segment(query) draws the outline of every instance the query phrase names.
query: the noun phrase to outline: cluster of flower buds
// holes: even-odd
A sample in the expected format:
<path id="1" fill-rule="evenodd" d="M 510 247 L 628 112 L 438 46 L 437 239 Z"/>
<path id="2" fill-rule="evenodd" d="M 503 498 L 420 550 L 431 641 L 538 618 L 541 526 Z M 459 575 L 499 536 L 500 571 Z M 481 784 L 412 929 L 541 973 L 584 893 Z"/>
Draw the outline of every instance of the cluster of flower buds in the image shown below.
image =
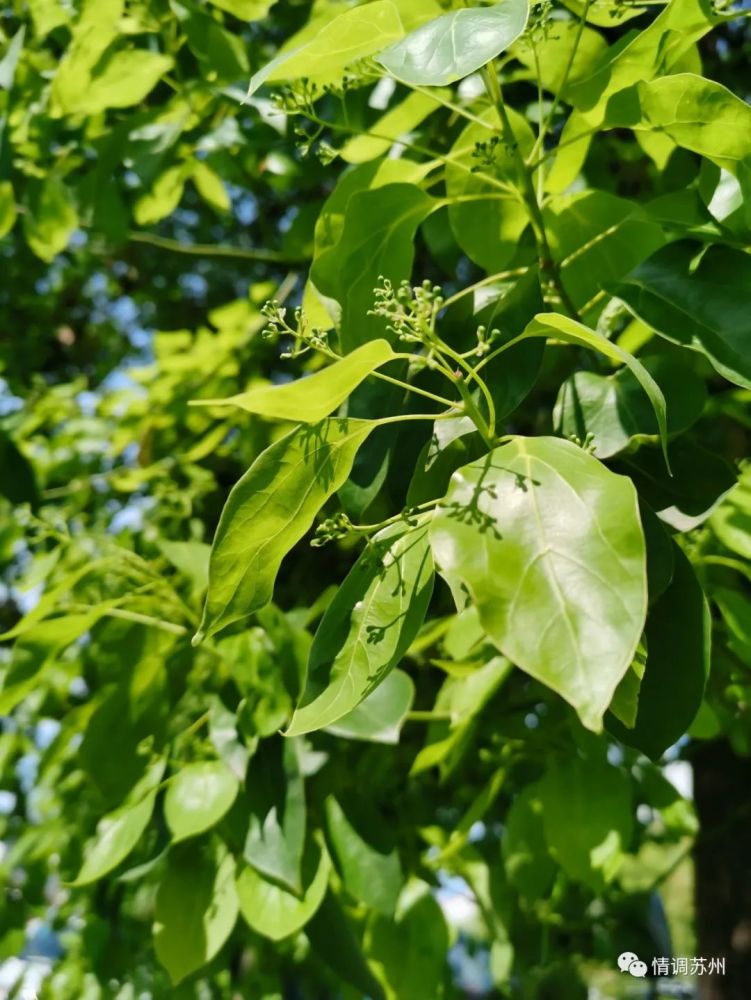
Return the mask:
<path id="1" fill-rule="evenodd" d="M 575 434 L 569 434 L 568 438 L 571 442 L 590 454 L 594 454 L 596 447 L 595 436 L 592 432 L 588 432 L 583 440 Z"/>
<path id="2" fill-rule="evenodd" d="M 294 310 L 294 327 L 287 320 L 287 308 L 283 307 L 274 299 L 265 303 L 261 311 L 268 322 L 261 335 L 267 339 L 275 339 L 281 336 L 289 336 L 293 338 L 295 345 L 294 349 L 283 352 L 281 357 L 285 359 L 297 357 L 312 349 L 325 351 L 329 349 L 327 332 L 310 325 L 302 308 L 298 307 Z"/>
<path id="3" fill-rule="evenodd" d="M 342 512 L 338 513 L 324 520 L 317 526 L 312 540 L 311 545 L 315 547 L 321 547 L 331 542 L 345 537 L 353 530 L 353 526 L 348 516 Z"/>
<path id="4" fill-rule="evenodd" d="M 489 139 L 475 142 L 471 155 L 478 162 L 471 167 L 471 172 L 476 173 L 486 169 L 493 168 L 496 164 L 499 153 L 502 149 L 506 157 L 510 156 L 518 144 L 507 140 L 496 134 Z"/>
<path id="5" fill-rule="evenodd" d="M 381 276 L 378 285 L 374 290 L 375 305 L 370 314 L 384 318 L 387 322 L 389 331 L 393 332 L 397 338 L 405 342 L 428 344 L 431 338 L 436 317 L 444 302 L 441 287 L 433 284 L 428 280 L 423 281 L 421 285 L 413 286 L 407 281 L 402 281 L 396 289 L 390 280 Z"/>

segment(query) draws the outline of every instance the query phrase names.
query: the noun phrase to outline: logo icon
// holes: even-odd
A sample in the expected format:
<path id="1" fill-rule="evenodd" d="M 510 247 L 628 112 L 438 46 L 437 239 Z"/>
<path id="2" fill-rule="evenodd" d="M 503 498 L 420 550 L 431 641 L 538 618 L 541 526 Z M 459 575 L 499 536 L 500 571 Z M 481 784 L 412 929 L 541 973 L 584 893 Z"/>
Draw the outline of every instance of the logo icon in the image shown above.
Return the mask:
<path id="1" fill-rule="evenodd" d="M 631 952 L 624 952 L 617 958 L 617 963 L 621 972 L 628 972 L 632 977 L 639 978 L 644 978 L 647 974 L 648 968 L 647 963 L 641 961 L 635 953 Z"/>

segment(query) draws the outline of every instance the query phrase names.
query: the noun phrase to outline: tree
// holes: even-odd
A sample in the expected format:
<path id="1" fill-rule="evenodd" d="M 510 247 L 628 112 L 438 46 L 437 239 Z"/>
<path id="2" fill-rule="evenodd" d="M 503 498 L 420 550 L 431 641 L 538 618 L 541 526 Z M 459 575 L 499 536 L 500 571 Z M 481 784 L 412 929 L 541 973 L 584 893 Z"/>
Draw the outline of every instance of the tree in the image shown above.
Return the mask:
<path id="1" fill-rule="evenodd" d="M 725 960 L 726 974 L 694 977 L 704 997 L 745 997 L 751 870 L 739 846 L 748 805 L 751 519 L 748 445 L 751 336 L 747 314 L 751 111 L 740 95 L 747 20 L 733 5 L 684 0 L 638 6 L 626 0 L 458 7 L 394 0 L 303 7 L 250 0 L 56 3 L 34 0 L 6 18 L 0 199 L 3 260 L 2 412 L 4 597 L 2 662 L 3 874 L 1 955 L 20 952 L 37 917 L 57 953 L 41 997 L 376 997 L 421 1000 L 468 996 L 469 957 L 477 956 L 485 997 L 584 997 L 589 983 L 623 991 L 617 956 L 632 952 L 655 974 L 675 955 L 659 891 L 696 851 L 698 955 Z M 681 757 L 695 762 L 698 813 L 665 776 L 662 764 Z M 468 899 L 472 915 L 458 928 L 439 903 L 456 890 Z"/>

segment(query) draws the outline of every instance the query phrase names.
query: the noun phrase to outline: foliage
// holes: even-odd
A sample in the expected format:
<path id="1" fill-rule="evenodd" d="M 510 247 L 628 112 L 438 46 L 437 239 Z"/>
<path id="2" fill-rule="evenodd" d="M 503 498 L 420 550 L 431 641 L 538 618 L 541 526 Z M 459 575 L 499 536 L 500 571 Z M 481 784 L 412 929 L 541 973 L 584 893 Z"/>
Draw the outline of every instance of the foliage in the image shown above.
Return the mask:
<path id="1" fill-rule="evenodd" d="M 0 442 L 4 581 L 0 757 L 3 771 L 1 957 L 19 952 L 34 918 L 54 933 L 60 952 L 40 997 L 360 997 L 429 1000 L 466 995 L 449 959 L 462 947 L 486 955 L 486 996 L 578 998 L 597 964 L 613 968 L 618 953 L 664 954 L 657 890 L 692 846 L 694 811 L 662 774 L 661 763 L 718 734 L 749 754 L 751 523 L 749 282 L 751 113 L 711 45 L 744 51 L 746 18 L 730 4 L 677 0 L 661 5 L 602 0 L 464 6 L 417 0 L 269 5 L 265 0 L 14 1 L 3 22 L 0 220 L 3 259 Z M 459 925 L 439 904 L 448 883 L 471 897 L 472 918 Z"/>

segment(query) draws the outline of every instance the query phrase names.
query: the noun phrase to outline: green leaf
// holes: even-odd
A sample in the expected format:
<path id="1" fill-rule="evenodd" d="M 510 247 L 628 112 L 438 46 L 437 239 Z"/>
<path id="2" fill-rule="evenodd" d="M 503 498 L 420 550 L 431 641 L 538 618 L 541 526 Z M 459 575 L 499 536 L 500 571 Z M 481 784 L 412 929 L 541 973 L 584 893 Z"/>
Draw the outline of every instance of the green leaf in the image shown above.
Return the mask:
<path id="1" fill-rule="evenodd" d="M 413 240 L 417 227 L 440 204 L 414 184 L 396 183 L 353 194 L 346 204 L 343 229 L 337 242 L 317 257 L 311 270 L 311 279 L 320 293 L 333 299 L 341 305 L 340 342 L 343 351 L 348 353 L 361 344 L 384 335 L 386 324 L 381 317 L 368 315 L 374 304 L 374 289 L 382 277 L 396 285 L 410 275 L 414 254 Z"/>
<path id="2" fill-rule="evenodd" d="M 186 577 L 192 582 L 196 593 L 201 594 L 206 591 L 208 584 L 208 572 L 210 553 L 210 546 L 204 542 L 192 541 L 187 542 L 173 541 L 160 537 L 157 541 L 158 547 L 165 557 Z"/>
<path id="3" fill-rule="evenodd" d="M 16 32 L 11 39 L 0 62 L 0 88 L 7 90 L 11 90 L 14 80 L 17 66 L 23 47 L 26 30 L 26 26 L 22 25 Z"/>
<path id="4" fill-rule="evenodd" d="M 301 769 L 299 741 L 277 738 L 262 741 L 254 758 L 253 778 L 246 792 L 250 815 L 249 825 L 243 853 L 246 860 L 262 875 L 298 895 L 302 894 L 301 867 L 305 842 L 306 818 L 305 786 Z"/>
<path id="5" fill-rule="evenodd" d="M 491 273 L 501 271 L 518 251 L 520 239 L 529 224 L 528 211 L 513 190 L 502 189 L 497 182 L 514 183 L 518 174 L 513 150 L 503 142 L 489 148 L 488 156 L 492 162 L 478 170 L 477 144 L 492 142 L 495 130 L 499 128 L 497 112 L 493 108 L 484 110 L 479 116 L 480 121 L 471 122 L 462 130 L 452 148 L 446 167 L 446 190 L 449 200 L 449 218 L 452 231 L 461 249 L 479 266 Z M 508 117 L 520 152 L 526 157 L 530 155 L 534 145 L 534 134 L 526 118 L 513 109 L 508 109 Z"/>
<path id="6" fill-rule="evenodd" d="M 468 747 L 474 728 L 474 721 L 510 674 L 512 665 L 503 657 L 494 655 L 480 666 L 471 665 L 470 672 L 446 678 L 437 696 L 433 710 L 437 714 L 447 713 L 451 719 L 431 721 L 427 734 L 426 744 L 416 757 L 410 770 L 410 775 L 416 775 L 435 766 L 439 766 L 442 778 L 447 777 L 461 761 Z"/>
<path id="7" fill-rule="evenodd" d="M 730 381 L 745 388 L 751 388 L 751 315 L 748 309 L 748 289 L 751 284 L 751 256 L 730 246 L 716 245 L 706 248 L 695 242 L 681 240 L 663 248 L 641 264 L 612 290 L 636 316 L 667 340 L 705 355 L 717 371 Z"/>
<path id="8" fill-rule="evenodd" d="M 38 621 L 28 628 L 21 628 L 21 639 L 15 643 L 10 664 L 3 672 L 0 683 L 0 714 L 7 715 L 39 686 L 45 671 L 49 666 L 58 662 L 61 652 L 91 629 L 117 602 L 108 601 L 94 606 L 85 612 L 70 614 L 48 620 Z"/>
<path id="9" fill-rule="evenodd" d="M 205 202 L 222 214 L 231 210 L 231 201 L 221 177 L 210 168 L 206 163 L 199 161 L 194 164 L 190 177 L 197 190 Z"/>
<path id="10" fill-rule="evenodd" d="M 356 899 L 375 911 L 388 915 L 393 914 L 403 882 L 403 877 L 398 852 L 381 850 L 372 842 L 374 830 L 371 816 L 366 827 L 363 823 L 362 832 L 367 828 L 369 840 L 358 832 L 347 817 L 336 799 L 329 797 L 326 802 L 327 825 L 335 862 L 348 892 Z"/>
<path id="11" fill-rule="evenodd" d="M 219 951 L 231 933 L 237 920 L 239 905 L 235 882 L 235 862 L 224 846 L 181 845 L 169 853 L 167 870 L 157 889 L 154 916 L 154 945 L 159 960 L 169 973 L 173 985 L 177 985 L 190 974 L 208 963 Z"/>
<path id="12" fill-rule="evenodd" d="M 586 20 L 590 23 L 602 27 L 612 27 L 639 16 L 643 14 L 647 8 L 625 3 L 613 3 L 614 0 L 574 0 L 564 0 L 565 6 L 578 16 L 586 15 Z"/>
<path id="13" fill-rule="evenodd" d="M 631 369 L 623 367 L 613 375 L 606 376 L 584 371 L 577 372 L 562 384 L 554 410 L 554 423 L 558 432 L 567 438 L 576 435 L 581 441 L 592 434 L 593 453 L 603 460 L 637 443 L 657 436 L 658 428 L 654 413 Z M 660 387 L 666 400 L 667 429 L 670 434 L 677 434 L 687 429 L 701 416 L 707 397 L 704 382 L 689 367 L 670 357 L 655 355 L 640 358 L 641 363 Z"/>
<path id="14" fill-rule="evenodd" d="M 265 879 L 252 868 L 245 868 L 236 880 L 241 912 L 248 925 L 256 932 L 274 941 L 278 941 L 295 933 L 303 928 L 320 906 L 326 893 L 331 863 L 325 848 L 311 842 L 306 850 L 303 860 L 303 892 L 301 898 Z"/>
<path id="15" fill-rule="evenodd" d="M 0 181 L 0 240 L 10 232 L 15 224 L 17 216 L 16 201 L 14 190 L 10 181 Z"/>
<path id="16" fill-rule="evenodd" d="M 501 839 L 502 854 L 508 880 L 519 892 L 526 902 L 532 903 L 537 900 L 549 898 L 556 872 L 556 867 L 548 851 L 543 825 L 542 806 L 536 784 L 524 788 L 515 798 L 506 816 L 503 835 Z"/>
<path id="17" fill-rule="evenodd" d="M 585 191 L 550 199 L 543 212 L 546 230 L 554 259 L 560 261 L 561 279 L 571 299 L 583 314 L 589 325 L 593 325 L 603 308 L 606 299 L 598 295 L 604 285 L 621 279 L 634 267 L 666 242 L 661 229 L 640 206 L 631 201 L 600 191 Z"/>
<path id="18" fill-rule="evenodd" d="M 659 515 L 661 519 L 679 531 L 689 530 L 706 520 L 716 505 L 735 486 L 736 478 L 734 470 L 723 457 L 698 445 L 688 437 L 679 437 L 671 445 L 672 474 L 668 476 L 657 450 L 643 447 L 633 455 L 625 454 L 620 458 L 618 471 L 628 474 L 632 479 L 639 493 Z"/>
<path id="19" fill-rule="evenodd" d="M 221 516 L 212 547 L 209 571 L 209 588 L 200 627 L 194 643 L 265 606 L 271 599 L 278 569 L 285 555 L 309 530 L 318 511 L 343 483 L 349 474 L 357 449 L 375 426 L 375 422 L 331 418 L 318 425 L 298 427 L 264 451 L 231 491 Z"/>
<path id="20" fill-rule="evenodd" d="M 674 544 L 674 571 L 671 583 L 650 611 L 646 627 L 647 658 L 638 694 L 637 714 L 633 725 L 626 729 L 613 719 L 608 720 L 608 729 L 624 742 L 656 760 L 688 730 L 701 705 L 710 665 L 712 623 L 708 604 L 691 565 L 681 549 Z"/>
<path id="21" fill-rule="evenodd" d="M 440 96 L 415 92 L 407 95 L 399 104 L 390 109 L 367 130 L 347 141 L 340 151 L 340 157 L 351 164 L 366 162 L 386 153 L 398 139 L 408 134 L 425 120 L 429 115 L 440 107 Z"/>
<path id="22" fill-rule="evenodd" d="M 411 678 L 403 671 L 394 669 L 377 688 L 353 709 L 335 722 L 325 728 L 326 732 L 343 739 L 358 740 L 393 745 L 399 742 L 400 730 L 414 699 L 415 691 Z"/>
<path id="23" fill-rule="evenodd" d="M 444 916 L 428 885 L 415 879 L 403 889 L 393 920 L 378 914 L 368 926 L 365 947 L 372 969 L 385 986 L 388 1000 L 399 1000 L 410 997 L 442 998 L 449 938 Z"/>
<path id="24" fill-rule="evenodd" d="M 224 399 L 194 400 L 192 405 L 236 406 L 247 411 L 273 419 L 309 423 L 318 423 L 339 407 L 365 378 L 379 367 L 396 356 L 386 340 L 375 340 L 364 344 L 350 353 L 319 371 L 301 379 L 279 385 L 264 386 Z"/>
<path id="25" fill-rule="evenodd" d="M 208 0 L 212 5 L 231 14 L 241 20 L 254 21 L 264 18 L 275 1 L 276 0 Z"/>
<path id="26" fill-rule="evenodd" d="M 295 80 L 304 77 L 310 80 L 326 82 L 336 80 L 350 64 L 375 53 L 391 42 L 403 36 L 404 30 L 397 8 L 391 0 L 376 0 L 347 10 L 329 20 L 312 36 L 304 29 L 300 43 L 293 36 L 279 55 L 251 78 L 248 94 L 252 95 L 264 83 Z"/>
<path id="27" fill-rule="evenodd" d="M 112 108 L 129 107 L 142 101 L 174 64 L 172 57 L 145 49 L 132 49 L 114 52 L 114 45 L 120 34 L 119 18 L 122 12 L 122 3 L 117 0 L 87 0 L 74 31 L 72 43 L 67 49 L 54 78 L 52 88 L 52 115 L 58 117 L 75 114 L 92 114 Z"/>
<path id="28" fill-rule="evenodd" d="M 238 782 L 234 774 L 220 761 L 202 761 L 186 765 L 171 778 L 164 801 L 165 820 L 176 842 L 204 832 L 214 826 L 227 812 L 237 796 Z"/>
<path id="29" fill-rule="evenodd" d="M 667 440 L 668 435 L 665 398 L 659 386 L 640 361 L 614 343 L 595 331 L 574 320 L 556 313 L 543 313 L 537 315 L 524 331 L 523 338 L 532 337 L 552 337 L 560 341 L 595 350 L 616 363 L 624 363 L 631 371 L 649 398 L 655 414 L 666 465 L 668 465 Z"/>
<path id="30" fill-rule="evenodd" d="M 426 524 L 409 530 L 397 523 L 376 534 L 345 579 L 322 619 L 311 647 L 305 689 L 287 731 L 288 736 L 304 734 L 329 725 L 342 718 L 366 698 L 401 660 L 422 624 L 432 592 L 433 568 Z"/>
<path id="31" fill-rule="evenodd" d="M 72 884 L 80 886 L 94 882 L 106 875 L 121 863 L 139 842 L 151 818 L 155 804 L 158 787 L 163 775 L 166 763 L 162 758 L 151 764 L 144 776 L 133 789 L 123 806 L 103 818 L 97 826 L 96 838 L 86 852 L 80 872 Z"/>
<path id="32" fill-rule="evenodd" d="M 540 81 L 544 89 L 554 94 L 559 92 L 566 76 L 568 85 L 589 74 L 603 58 L 608 46 L 601 34 L 586 27 L 580 32 L 578 19 L 557 18 L 549 31 L 540 32 L 541 37 L 532 38 L 525 33 L 514 46 L 513 55 L 529 69 L 531 80 L 536 80 L 539 66 Z M 562 95 L 564 101 L 567 88 Z"/>
<path id="33" fill-rule="evenodd" d="M 526 27 L 529 11 L 529 0 L 503 0 L 493 6 L 460 9 L 444 15 L 423 25 L 378 56 L 378 60 L 391 75 L 407 83 L 429 86 L 443 86 L 471 75 L 514 43 Z"/>
<path id="34" fill-rule="evenodd" d="M 745 559 L 751 560 L 751 466 L 746 466 L 743 470 L 737 485 L 712 515 L 710 523 L 720 541 L 731 551 Z"/>
<path id="35" fill-rule="evenodd" d="M 340 984 L 346 983 L 353 986 L 364 995 L 375 1000 L 385 1000 L 382 988 L 370 970 L 360 942 L 335 895 L 329 890 L 320 907 L 305 927 L 305 933 L 316 955 L 324 961 L 336 975 Z"/>
<path id="36" fill-rule="evenodd" d="M 30 187 L 27 208 L 22 220 L 25 238 L 32 252 L 42 260 L 49 263 L 66 248 L 71 237 L 78 224 L 78 216 L 69 191 L 60 179 L 54 175 L 48 174 L 43 181 Z"/>
<path id="37" fill-rule="evenodd" d="M 0 427 L 0 494 L 6 497 L 13 504 L 28 503 L 35 507 L 39 499 L 39 492 L 33 466 L 11 437 Z M 0 182 L 0 238 L 2 238 L 2 206 L 3 184 Z M 15 203 L 12 208 L 15 214 Z"/>
<path id="38" fill-rule="evenodd" d="M 182 197 L 186 180 L 192 170 L 189 164 L 180 164 L 169 168 L 158 177 L 149 191 L 139 197 L 135 205 L 134 214 L 136 222 L 140 225 L 147 225 L 160 221 L 170 215 L 177 207 Z"/>
<path id="39" fill-rule="evenodd" d="M 436 509 L 430 534 L 437 566 L 455 591 L 461 587 L 469 593 L 488 636 L 511 661 L 571 702 L 586 727 L 600 731 L 604 712 L 633 657 L 644 624 L 647 603 L 645 546 L 634 488 L 627 478 L 616 476 L 577 446 L 557 438 L 517 438 L 457 472 L 443 503 Z"/>
<path id="40" fill-rule="evenodd" d="M 547 844 L 551 853 L 571 879 L 583 883 L 600 894 L 616 875 L 630 842 L 633 826 L 633 809 L 630 782 L 623 772 L 604 761 L 572 757 L 551 766 L 537 786 Z"/>
<path id="41" fill-rule="evenodd" d="M 720 84 L 691 73 L 681 73 L 638 83 L 631 88 L 614 95 L 607 108 L 605 127 L 628 127 L 637 130 L 655 131 L 667 136 L 680 146 L 704 156 L 732 173 L 736 173 L 739 163 L 751 155 L 751 106 Z"/>

